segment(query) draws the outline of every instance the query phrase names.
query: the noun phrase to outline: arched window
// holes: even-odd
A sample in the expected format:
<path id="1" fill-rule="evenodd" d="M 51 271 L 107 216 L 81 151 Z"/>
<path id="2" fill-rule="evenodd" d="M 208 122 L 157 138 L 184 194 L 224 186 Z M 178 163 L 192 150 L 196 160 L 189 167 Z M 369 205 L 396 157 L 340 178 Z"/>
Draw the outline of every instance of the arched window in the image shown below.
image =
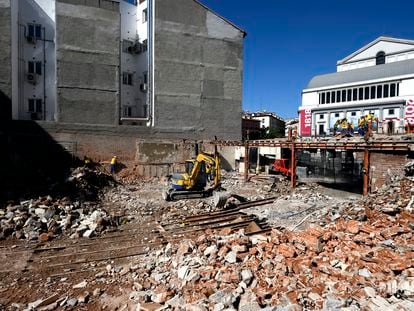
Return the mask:
<path id="1" fill-rule="evenodd" d="M 386 64 L 385 63 L 385 53 L 381 51 L 380 53 L 379 51 L 376 55 L 376 65 Z"/>

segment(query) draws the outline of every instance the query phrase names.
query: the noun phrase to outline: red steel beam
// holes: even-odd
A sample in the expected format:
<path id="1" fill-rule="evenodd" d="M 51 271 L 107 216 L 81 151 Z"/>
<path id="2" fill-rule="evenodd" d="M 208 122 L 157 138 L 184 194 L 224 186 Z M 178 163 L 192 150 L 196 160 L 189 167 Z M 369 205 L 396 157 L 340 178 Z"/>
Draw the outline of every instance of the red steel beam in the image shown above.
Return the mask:
<path id="1" fill-rule="evenodd" d="M 292 143 L 291 148 L 291 187 L 294 188 L 296 187 L 296 158 L 295 145 L 296 144 Z"/>
<path id="2" fill-rule="evenodd" d="M 399 141 L 401 142 L 377 142 L 367 143 L 363 142 L 359 143 L 353 142 L 333 143 L 319 142 L 294 142 L 295 149 L 335 149 L 354 150 L 358 150 L 362 151 L 366 149 L 373 150 L 407 151 L 411 151 L 413 143 L 405 142 Z M 254 147 L 266 146 L 269 147 L 279 147 L 291 149 L 292 143 L 287 141 L 250 141 L 247 143 L 249 147 L 255 146 Z M 245 146 L 246 143 L 241 142 L 237 141 L 217 141 L 215 144 L 223 146 Z"/>
<path id="3" fill-rule="evenodd" d="M 369 174 L 370 170 L 369 155 L 369 150 L 367 149 L 364 150 L 363 170 L 363 195 L 366 196 L 368 195 L 370 186 L 369 183 Z"/>

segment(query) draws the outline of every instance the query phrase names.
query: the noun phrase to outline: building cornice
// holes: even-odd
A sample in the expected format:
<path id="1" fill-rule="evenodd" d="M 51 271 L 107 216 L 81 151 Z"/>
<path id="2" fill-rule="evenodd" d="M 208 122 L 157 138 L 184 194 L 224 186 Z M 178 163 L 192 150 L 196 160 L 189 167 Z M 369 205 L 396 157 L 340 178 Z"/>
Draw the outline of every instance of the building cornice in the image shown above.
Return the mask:
<path id="1" fill-rule="evenodd" d="M 331 90 L 335 89 L 352 87 L 357 86 L 362 86 L 362 85 L 366 86 L 372 84 L 376 84 L 384 82 L 390 82 L 392 81 L 401 82 L 401 80 L 409 79 L 414 78 L 414 73 L 412 74 L 383 78 L 379 79 L 367 80 L 343 84 L 331 85 L 328 86 L 315 88 L 305 89 L 302 92 L 302 94 L 316 92 Z"/>

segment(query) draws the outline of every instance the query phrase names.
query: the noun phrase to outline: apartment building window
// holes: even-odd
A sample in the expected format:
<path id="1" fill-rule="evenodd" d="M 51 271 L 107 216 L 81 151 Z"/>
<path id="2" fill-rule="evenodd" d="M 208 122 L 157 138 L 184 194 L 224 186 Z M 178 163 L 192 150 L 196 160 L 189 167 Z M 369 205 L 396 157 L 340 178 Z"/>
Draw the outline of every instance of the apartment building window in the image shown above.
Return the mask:
<path id="1" fill-rule="evenodd" d="M 395 97 L 396 93 L 396 85 L 393 83 L 394 84 L 390 84 L 390 97 Z"/>
<path id="2" fill-rule="evenodd" d="M 36 74 L 38 75 L 42 75 L 42 62 L 38 61 L 28 61 L 28 73 Z"/>
<path id="3" fill-rule="evenodd" d="M 346 90 L 342 90 L 342 102 L 346 102 Z"/>
<path id="4" fill-rule="evenodd" d="M 319 117 L 319 119 L 323 120 L 324 118 L 324 114 L 320 114 Z"/>
<path id="5" fill-rule="evenodd" d="M 124 110 L 123 113 L 124 117 L 131 117 L 132 115 L 132 108 L 129 106 L 124 106 Z"/>
<path id="6" fill-rule="evenodd" d="M 385 63 L 385 53 L 381 51 L 382 52 L 378 52 L 376 56 L 376 65 L 386 64 Z"/>
<path id="7" fill-rule="evenodd" d="M 353 90 L 353 101 L 356 101 L 357 99 L 358 90 L 355 88 Z"/>
<path id="8" fill-rule="evenodd" d="M 339 113 L 335 113 L 335 117 L 338 118 L 339 117 Z"/>
<path id="9" fill-rule="evenodd" d="M 364 90 L 364 98 L 365 100 L 369 99 L 369 92 L 370 88 L 369 87 L 365 87 Z"/>
<path id="10" fill-rule="evenodd" d="M 28 112 L 33 113 L 41 113 L 42 111 L 42 100 L 40 99 L 28 99 Z"/>
<path id="11" fill-rule="evenodd" d="M 331 94 L 331 99 L 332 103 L 335 103 L 336 101 L 335 95 L 335 91 L 332 91 Z"/>
<path id="12" fill-rule="evenodd" d="M 382 85 L 378 85 L 377 88 L 377 97 L 378 99 L 382 98 Z"/>
<path id="13" fill-rule="evenodd" d="M 340 91 L 336 91 L 336 101 L 337 103 L 341 102 L 341 92 Z"/>
<path id="14" fill-rule="evenodd" d="M 132 73 L 124 72 L 123 73 L 123 84 L 128 85 L 133 85 L 133 75 Z"/>
<path id="15" fill-rule="evenodd" d="M 326 99 L 326 103 L 329 104 L 330 102 L 330 92 L 327 92 L 326 94 L 327 98 Z"/>
<path id="16" fill-rule="evenodd" d="M 358 91 L 358 100 L 363 100 L 363 88 L 359 88 Z"/>
<path id="17" fill-rule="evenodd" d="M 325 104 L 325 93 L 322 93 L 321 96 L 321 104 Z"/>
<path id="18" fill-rule="evenodd" d="M 347 91 L 347 101 L 351 101 L 352 95 L 352 91 L 353 90 L 349 89 Z"/>
<path id="19" fill-rule="evenodd" d="M 142 12 L 142 22 L 144 23 L 148 21 L 148 14 L 147 9 L 144 9 Z"/>
<path id="20" fill-rule="evenodd" d="M 41 39 L 42 37 L 41 33 L 42 27 L 40 24 L 28 24 L 28 34 L 27 32 L 28 37 L 34 38 L 37 39 Z"/>
<path id="21" fill-rule="evenodd" d="M 351 111 L 351 116 L 356 116 L 356 112 L 354 110 L 352 113 Z"/>
<path id="22" fill-rule="evenodd" d="M 388 112 L 389 115 L 394 115 L 395 114 L 395 110 L 393 109 L 389 109 Z"/>
<path id="23" fill-rule="evenodd" d="M 389 86 L 390 85 L 386 84 L 384 86 L 384 92 L 383 96 L 384 98 L 388 98 L 389 96 Z"/>
<path id="24" fill-rule="evenodd" d="M 320 124 L 319 127 L 319 135 L 325 135 L 324 129 L 324 125 L 322 124 Z"/>
<path id="25" fill-rule="evenodd" d="M 370 97 L 371 99 L 375 99 L 376 91 L 376 87 L 375 86 L 371 86 L 371 90 L 370 94 L 371 96 Z"/>

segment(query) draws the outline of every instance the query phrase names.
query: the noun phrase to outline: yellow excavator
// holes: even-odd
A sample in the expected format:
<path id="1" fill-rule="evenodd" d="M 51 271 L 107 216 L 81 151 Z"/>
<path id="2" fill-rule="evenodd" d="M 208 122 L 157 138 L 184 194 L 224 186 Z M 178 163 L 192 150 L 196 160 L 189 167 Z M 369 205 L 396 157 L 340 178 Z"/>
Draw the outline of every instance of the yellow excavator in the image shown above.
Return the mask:
<path id="1" fill-rule="evenodd" d="M 172 201 L 181 199 L 198 198 L 207 197 L 212 195 L 214 190 L 221 188 L 220 163 L 220 156 L 217 151 L 217 147 L 216 145 L 214 154 L 210 154 L 202 151 L 198 153 L 195 159 L 187 160 L 185 164 L 186 169 L 186 173 L 175 173 L 170 176 L 170 186 L 168 190 L 163 193 L 163 198 L 167 201 Z"/>

